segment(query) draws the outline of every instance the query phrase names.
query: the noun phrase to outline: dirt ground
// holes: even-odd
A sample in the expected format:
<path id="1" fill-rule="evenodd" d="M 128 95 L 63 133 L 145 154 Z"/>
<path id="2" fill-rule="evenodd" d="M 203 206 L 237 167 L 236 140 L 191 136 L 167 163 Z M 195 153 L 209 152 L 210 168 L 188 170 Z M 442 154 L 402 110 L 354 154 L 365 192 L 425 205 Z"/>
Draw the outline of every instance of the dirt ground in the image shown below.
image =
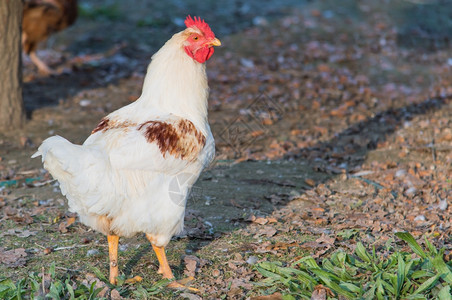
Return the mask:
<path id="1" fill-rule="evenodd" d="M 89 281 L 93 265 L 106 274 L 108 270 L 108 251 L 105 237 L 80 224 L 67 209 L 66 201 L 38 159 L 29 159 L 39 144 L 50 135 L 60 135 L 81 144 L 104 115 L 138 98 L 150 56 L 174 33 L 182 29 L 181 22 L 187 13 L 204 17 L 223 44 L 207 64 L 210 92 L 209 119 L 216 140 L 217 154 L 215 162 L 203 174 L 193 189 L 187 208 L 185 232 L 170 243 L 167 252 L 177 278 L 194 276 L 193 284 L 205 298 L 244 299 L 264 292 L 255 284 L 262 277 L 252 268 L 256 262 L 278 260 L 289 262 L 307 254 L 320 258 L 339 248 L 353 251 L 357 240 L 386 254 L 387 245 L 395 240 L 394 231 L 409 231 L 422 242 L 425 235 L 437 246 L 446 248 L 446 257 L 451 258 L 452 91 L 451 7 L 415 4 L 410 1 L 385 1 L 377 5 L 372 1 L 342 1 L 340 7 L 333 1 L 262 1 L 186 1 L 159 1 L 81 1 L 81 16 L 73 27 L 51 38 L 37 54 L 62 73 L 51 78 L 38 75 L 28 59 L 24 58 L 24 99 L 30 119 L 25 128 L 0 134 L 0 253 L 13 249 L 26 249 L 17 263 L 0 264 L 0 273 L 16 280 L 29 272 L 38 272 L 55 261 L 58 271 Z M 127 278 L 138 275 L 144 277 L 143 286 L 150 286 L 160 279 L 156 258 L 143 236 L 120 240 L 120 269 Z M 165 290 L 158 297 L 168 298 L 181 296 Z"/>

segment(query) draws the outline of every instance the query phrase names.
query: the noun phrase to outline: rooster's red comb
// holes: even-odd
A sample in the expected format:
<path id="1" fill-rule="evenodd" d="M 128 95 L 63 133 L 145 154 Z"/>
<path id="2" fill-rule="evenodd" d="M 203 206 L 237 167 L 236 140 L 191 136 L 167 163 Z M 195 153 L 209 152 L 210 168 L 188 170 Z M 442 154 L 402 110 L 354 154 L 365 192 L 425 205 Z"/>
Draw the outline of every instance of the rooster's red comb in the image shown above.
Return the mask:
<path id="1" fill-rule="evenodd" d="M 196 17 L 195 15 L 194 19 L 189 15 L 188 15 L 185 21 L 185 26 L 186 24 L 187 28 L 195 26 L 196 27 L 203 32 L 204 36 L 208 38 L 214 38 L 215 36 L 210 27 L 206 22 L 199 17 Z"/>

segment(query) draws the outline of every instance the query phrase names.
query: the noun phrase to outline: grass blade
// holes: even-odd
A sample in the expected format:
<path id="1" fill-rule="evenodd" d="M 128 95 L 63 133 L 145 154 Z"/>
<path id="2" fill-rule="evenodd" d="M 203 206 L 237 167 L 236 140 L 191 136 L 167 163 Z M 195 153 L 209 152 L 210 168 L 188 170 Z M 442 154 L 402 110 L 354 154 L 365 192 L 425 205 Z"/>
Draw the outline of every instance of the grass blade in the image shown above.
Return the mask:
<path id="1" fill-rule="evenodd" d="M 441 276 L 441 274 L 438 274 L 424 282 L 413 294 L 413 296 L 421 293 L 434 287 L 434 286 L 436 282 Z"/>
<path id="2" fill-rule="evenodd" d="M 264 276 L 272 279 L 276 281 L 282 280 L 283 278 L 282 276 L 275 273 L 271 271 L 269 271 L 259 266 L 256 266 L 256 269 Z"/>
<path id="3" fill-rule="evenodd" d="M 405 268 L 406 266 L 404 261 L 402 257 L 403 256 L 399 254 L 398 257 L 398 262 L 397 279 L 397 283 L 395 296 L 398 297 L 400 296 L 400 293 L 402 289 L 402 287 L 405 281 Z"/>
<path id="4" fill-rule="evenodd" d="M 326 286 L 330 288 L 338 294 L 342 295 L 350 299 L 356 298 L 354 294 L 340 287 L 337 283 L 332 280 L 338 280 L 337 276 L 333 275 L 326 271 L 318 269 L 313 269 L 312 272 L 319 276 L 321 281 L 323 281 Z"/>
<path id="5" fill-rule="evenodd" d="M 304 263 L 307 267 L 309 269 L 318 268 L 316 269 L 320 268 L 319 266 L 314 259 L 310 256 L 302 258 L 296 262 L 294 263 L 298 265 L 299 264 Z"/>
<path id="6" fill-rule="evenodd" d="M 432 263 L 434 267 L 438 272 L 440 275 L 444 275 L 444 279 L 447 283 L 452 284 L 452 273 L 450 269 L 444 261 L 442 257 L 443 255 L 442 251 L 436 255 L 432 261 Z"/>
<path id="7" fill-rule="evenodd" d="M 369 253 L 367 252 L 365 248 L 361 242 L 358 242 L 356 246 L 355 252 L 358 257 L 360 258 L 364 261 L 370 263 L 371 261 Z"/>
<path id="8" fill-rule="evenodd" d="M 430 241 L 429 242 L 426 236 L 424 237 L 425 243 L 426 245 L 429 250 L 431 255 L 435 255 L 439 253 L 438 252 L 437 250 Z"/>
<path id="9" fill-rule="evenodd" d="M 451 289 L 449 285 L 443 287 L 437 295 L 439 300 L 450 300 L 451 298 Z"/>
<path id="10" fill-rule="evenodd" d="M 350 291 L 351 292 L 356 293 L 360 295 L 362 293 L 362 289 L 359 287 L 351 283 L 340 283 L 339 285 L 340 287 Z"/>
<path id="11" fill-rule="evenodd" d="M 94 274 L 95 274 L 97 278 L 104 282 L 108 284 L 110 284 L 109 280 L 105 277 L 105 275 L 101 272 L 99 268 L 92 266 L 90 266 L 90 268 Z"/>
<path id="12" fill-rule="evenodd" d="M 65 281 L 66 288 L 68 292 L 70 298 L 68 299 L 73 300 L 75 299 L 75 297 L 74 291 L 70 283 L 69 278 Z"/>
<path id="13" fill-rule="evenodd" d="M 423 250 L 410 233 L 406 232 L 398 232 L 394 234 L 407 243 L 414 252 L 421 257 L 425 259 L 427 256 Z"/>

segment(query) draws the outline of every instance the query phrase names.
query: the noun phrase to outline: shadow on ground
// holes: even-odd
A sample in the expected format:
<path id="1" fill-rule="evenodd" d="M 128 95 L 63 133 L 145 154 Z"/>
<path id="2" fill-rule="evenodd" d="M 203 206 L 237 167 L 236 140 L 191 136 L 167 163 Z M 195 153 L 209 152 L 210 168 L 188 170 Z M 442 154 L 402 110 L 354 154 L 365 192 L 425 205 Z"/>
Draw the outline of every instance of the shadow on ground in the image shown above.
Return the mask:
<path id="1" fill-rule="evenodd" d="M 396 109 L 391 109 L 378 113 L 373 117 L 353 125 L 338 134 L 332 139 L 309 148 L 299 149 L 298 153 L 291 154 L 283 160 L 273 161 L 246 161 L 231 165 L 216 164 L 203 174 L 195 187 L 200 194 L 190 198 L 187 207 L 188 211 L 197 211 L 202 219 L 207 220 L 215 227 L 215 234 L 200 234 L 196 238 L 188 236 L 191 241 L 186 246 L 186 253 L 196 253 L 200 248 L 205 247 L 215 240 L 246 225 L 249 221 L 247 217 L 251 214 L 260 215 L 271 215 L 274 211 L 282 209 L 288 202 L 292 191 L 305 193 L 323 183 L 329 182 L 341 174 L 353 175 L 348 172 L 358 169 L 365 160 L 370 152 L 376 149 L 378 144 L 383 143 L 397 130 L 417 116 L 433 113 L 441 109 L 452 98 L 450 95 L 443 98 L 428 99 L 420 103 L 416 103 Z M 141 258 L 149 254 L 150 246 L 139 248 L 132 259 L 128 261 L 124 272 L 128 275 Z M 314 203 L 306 204 L 306 209 L 317 207 L 320 203 Z M 306 178 L 314 179 L 315 183 L 310 186 L 305 183 Z M 184 264 L 182 259 L 177 270 L 183 274 Z M 339 159 L 335 154 L 344 152 L 350 153 Z M 271 195 L 277 195 L 281 198 L 275 203 L 272 199 Z M 215 218 L 220 212 L 222 219 Z M 209 206 L 204 206 L 206 201 L 210 202 Z M 208 226 L 204 226 L 203 230 L 209 230 Z M 330 163 L 332 157 L 335 161 L 334 164 Z M 203 205 L 202 211 L 196 208 Z M 320 152 L 322 160 L 318 159 Z"/>

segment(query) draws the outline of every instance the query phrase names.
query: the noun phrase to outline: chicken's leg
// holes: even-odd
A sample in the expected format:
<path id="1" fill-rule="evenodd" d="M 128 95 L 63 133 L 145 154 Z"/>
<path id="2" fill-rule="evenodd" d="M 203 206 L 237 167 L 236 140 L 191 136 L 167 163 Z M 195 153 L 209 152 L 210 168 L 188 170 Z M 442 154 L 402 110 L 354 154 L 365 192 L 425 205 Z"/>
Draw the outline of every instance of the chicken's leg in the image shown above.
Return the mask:
<path id="1" fill-rule="evenodd" d="M 56 74 L 56 71 L 53 70 L 36 55 L 36 52 L 32 51 L 29 55 L 30 58 L 35 65 L 38 69 L 39 73 L 43 74 L 44 75 L 51 75 Z"/>
<path id="2" fill-rule="evenodd" d="M 165 252 L 164 247 L 160 247 L 153 245 L 152 246 L 158 259 L 160 267 L 159 266 L 159 271 L 163 276 L 163 278 L 170 279 L 174 279 L 174 276 L 171 270 L 168 262 L 166 256 Z"/>
<path id="3" fill-rule="evenodd" d="M 118 254 L 118 248 L 119 236 L 115 235 L 108 235 L 107 237 L 109 249 L 110 270 L 109 280 L 111 284 L 116 284 L 116 278 L 119 274 L 118 267 L 118 260 L 117 262 Z"/>
<path id="4" fill-rule="evenodd" d="M 146 234 L 146 236 L 151 243 L 153 248 L 155 252 L 160 265 L 159 268 L 158 272 L 162 274 L 164 278 L 169 279 L 173 279 L 175 278 L 172 272 L 170 267 L 166 256 L 164 247 L 155 246 L 152 242 L 152 239 L 150 235 Z M 187 289 L 196 292 L 200 291 L 199 290 L 195 288 L 187 287 L 180 283 L 175 281 L 173 281 L 167 286 L 171 288 L 182 289 Z"/>

